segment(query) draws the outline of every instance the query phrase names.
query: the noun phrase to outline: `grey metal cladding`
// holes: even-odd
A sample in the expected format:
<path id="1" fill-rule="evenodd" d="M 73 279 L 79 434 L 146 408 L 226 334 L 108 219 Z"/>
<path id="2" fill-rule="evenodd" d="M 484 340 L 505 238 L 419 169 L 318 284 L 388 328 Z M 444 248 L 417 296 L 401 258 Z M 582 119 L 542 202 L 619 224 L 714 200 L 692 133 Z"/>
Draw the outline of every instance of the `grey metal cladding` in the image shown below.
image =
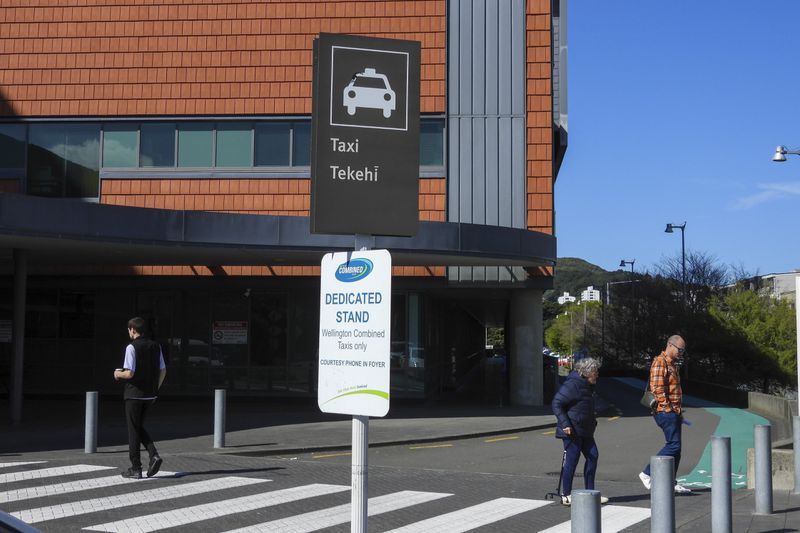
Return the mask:
<path id="1" fill-rule="evenodd" d="M 448 149 L 449 153 L 448 186 L 448 221 L 498 225 L 526 228 L 525 167 L 525 9 L 524 0 L 448 0 Z"/>
<path id="2" fill-rule="evenodd" d="M 526 228 L 526 153 L 525 116 L 526 96 L 525 73 L 525 0 L 448 0 L 448 173 L 448 221 L 522 228 Z M 460 267 L 447 270 L 450 281 L 524 281 L 525 273 L 521 269 L 512 271 L 503 267 Z"/>

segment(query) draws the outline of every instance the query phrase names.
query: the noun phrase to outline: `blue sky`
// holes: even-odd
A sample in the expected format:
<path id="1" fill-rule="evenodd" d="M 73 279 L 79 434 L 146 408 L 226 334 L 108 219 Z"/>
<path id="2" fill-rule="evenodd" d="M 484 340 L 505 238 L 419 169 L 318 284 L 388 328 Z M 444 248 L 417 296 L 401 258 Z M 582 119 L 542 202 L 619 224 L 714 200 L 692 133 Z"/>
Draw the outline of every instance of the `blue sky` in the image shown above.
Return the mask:
<path id="1" fill-rule="evenodd" d="M 785 164 L 770 161 L 777 145 L 800 149 L 800 1 L 777 1 L 703 0 L 694 1 L 572 0 L 569 6 L 569 147 L 555 186 L 556 224 L 559 257 L 579 257 L 609 270 L 617 269 L 621 258 L 636 260 L 635 270 L 652 269 L 664 256 L 680 256 L 680 232 L 664 233 L 666 223 L 686 224 L 686 249 L 711 253 L 723 264 L 741 266 L 750 272 L 763 274 L 800 269 L 800 156 L 789 155 Z"/>

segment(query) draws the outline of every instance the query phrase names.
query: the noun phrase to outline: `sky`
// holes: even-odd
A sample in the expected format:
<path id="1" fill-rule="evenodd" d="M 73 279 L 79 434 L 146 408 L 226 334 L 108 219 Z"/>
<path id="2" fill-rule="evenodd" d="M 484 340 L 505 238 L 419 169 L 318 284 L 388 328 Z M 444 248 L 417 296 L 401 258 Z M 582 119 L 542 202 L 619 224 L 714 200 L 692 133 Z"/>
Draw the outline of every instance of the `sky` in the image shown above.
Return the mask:
<path id="1" fill-rule="evenodd" d="M 665 233 L 666 223 L 685 224 L 685 249 L 712 255 L 720 263 L 760 275 L 800 269 L 800 156 L 788 154 L 786 163 L 771 162 L 777 144 L 800 150 L 800 0 L 685 0 L 570 0 L 568 18 L 568 58 L 569 146 L 555 185 L 556 229 L 559 257 L 579 257 L 608 270 L 618 270 L 621 259 L 635 260 L 635 271 L 653 270 L 665 257 L 681 257 L 681 232 Z"/>

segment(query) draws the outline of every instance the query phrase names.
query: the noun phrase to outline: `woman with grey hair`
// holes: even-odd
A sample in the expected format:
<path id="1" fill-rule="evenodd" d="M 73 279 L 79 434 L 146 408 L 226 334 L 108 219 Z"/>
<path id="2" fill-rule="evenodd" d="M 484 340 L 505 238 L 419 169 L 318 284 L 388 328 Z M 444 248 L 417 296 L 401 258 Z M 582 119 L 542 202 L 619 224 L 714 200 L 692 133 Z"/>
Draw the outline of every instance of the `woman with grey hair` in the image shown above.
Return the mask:
<path id="1" fill-rule="evenodd" d="M 587 490 L 594 490 L 594 481 L 599 457 L 599 453 L 594 437 L 594 433 L 597 423 L 595 415 L 594 388 L 599 375 L 600 362 L 593 358 L 584 358 L 575 363 L 574 368 L 552 400 L 552 409 L 557 419 L 556 437 L 563 440 L 564 458 L 561 476 L 562 489 L 561 500 L 564 505 L 570 506 L 573 477 L 581 454 L 585 457 L 584 476 L 584 485 Z M 601 503 L 608 503 L 608 498 L 601 496 Z"/>

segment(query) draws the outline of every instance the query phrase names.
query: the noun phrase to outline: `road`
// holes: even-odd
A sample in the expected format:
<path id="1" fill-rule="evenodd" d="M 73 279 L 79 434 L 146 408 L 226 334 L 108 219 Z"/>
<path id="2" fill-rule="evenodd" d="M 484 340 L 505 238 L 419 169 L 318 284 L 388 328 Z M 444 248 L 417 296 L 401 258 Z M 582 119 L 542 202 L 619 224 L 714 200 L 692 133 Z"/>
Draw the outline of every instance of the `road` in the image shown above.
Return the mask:
<path id="1" fill-rule="evenodd" d="M 0 456 L 0 508 L 46 531 L 60 532 L 87 529 L 97 531 L 230 531 L 245 528 L 249 531 L 349 531 L 350 456 L 347 450 L 288 456 L 254 456 L 227 450 L 223 453 L 188 453 L 168 457 L 158 478 L 127 483 L 117 474 L 123 454 L 111 453 L 32 464 L 12 464 L 23 460 Z M 369 458 L 370 531 L 518 532 L 569 530 L 570 510 L 545 497 L 557 487 L 562 445 L 548 429 L 495 436 L 423 444 L 371 448 Z M 649 495 L 635 476 L 662 444 L 661 433 L 638 402 L 639 391 L 614 380 L 600 380 L 597 391 L 605 401 L 596 436 L 601 454 L 596 487 L 612 500 L 603 510 L 604 531 L 649 531 Z M 719 420 L 710 410 L 697 408 L 686 413 L 694 425 L 685 428 L 685 448 L 680 474 L 692 472 Z M 679 531 L 707 531 L 710 493 L 706 488 L 675 499 Z M 579 468 L 574 487 L 583 487 Z"/>

